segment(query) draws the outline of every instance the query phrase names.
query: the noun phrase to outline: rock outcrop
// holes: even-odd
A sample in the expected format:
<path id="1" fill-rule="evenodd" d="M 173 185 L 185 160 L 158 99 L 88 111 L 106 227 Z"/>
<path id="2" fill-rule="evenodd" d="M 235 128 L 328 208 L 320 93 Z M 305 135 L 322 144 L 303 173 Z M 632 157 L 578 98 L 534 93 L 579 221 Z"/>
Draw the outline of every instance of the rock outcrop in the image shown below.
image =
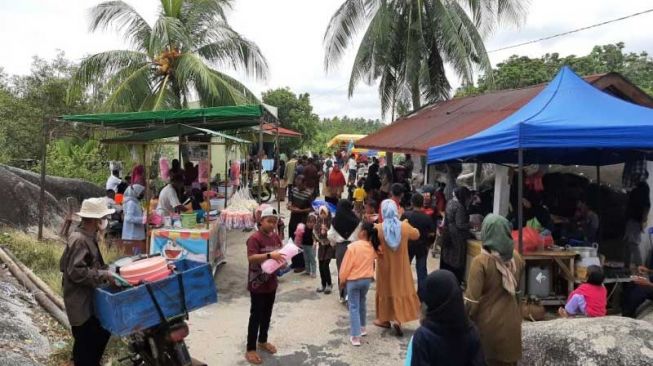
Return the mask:
<path id="1" fill-rule="evenodd" d="M 645 321 L 621 317 L 611 316 L 600 318 L 559 319 L 545 322 L 525 323 L 523 327 L 523 357 L 519 365 L 539 366 L 550 365 L 563 366 L 567 365 L 600 366 L 638 366 L 653 365 L 653 324 Z"/>
<path id="2" fill-rule="evenodd" d="M 26 228 L 36 226 L 38 222 L 38 205 L 40 193 L 40 176 L 32 172 L 0 164 L 0 186 L 3 187 L 1 196 L 3 202 L 0 206 L 0 223 L 20 228 Z M 46 191 L 45 197 L 46 205 L 45 225 L 58 229 L 68 209 L 66 199 L 71 196 L 78 203 L 86 198 L 104 196 L 104 192 L 102 188 L 90 183 L 81 180 L 47 176 L 45 185 Z"/>

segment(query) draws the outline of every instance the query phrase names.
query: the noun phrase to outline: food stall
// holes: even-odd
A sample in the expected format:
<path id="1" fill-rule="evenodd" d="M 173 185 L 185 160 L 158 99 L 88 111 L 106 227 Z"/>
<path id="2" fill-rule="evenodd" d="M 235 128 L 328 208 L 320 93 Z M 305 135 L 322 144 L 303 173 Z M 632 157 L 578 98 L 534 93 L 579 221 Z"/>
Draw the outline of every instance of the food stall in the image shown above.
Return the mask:
<path id="1" fill-rule="evenodd" d="M 135 152 L 140 147 L 140 158 L 145 170 L 144 174 L 147 179 L 147 187 L 144 202 L 150 202 L 150 197 L 154 197 L 155 180 L 163 177 L 155 172 L 158 166 L 154 159 L 153 147 L 159 148 L 158 154 L 162 153 L 160 147 L 174 146 L 178 148 L 180 160 L 182 146 L 206 146 L 208 162 L 211 161 L 211 145 L 248 144 L 252 142 L 220 132 L 227 131 L 237 134 L 239 130 L 248 130 L 253 126 L 259 126 L 269 122 L 277 122 L 276 117 L 263 105 L 244 105 L 180 110 L 61 116 L 58 121 L 69 123 L 80 123 L 117 132 L 118 136 L 101 141 L 105 144 L 116 144 L 132 146 Z M 200 223 L 172 227 L 172 223 L 160 222 L 148 226 L 147 245 L 149 253 L 160 253 L 170 259 L 191 259 L 210 263 L 215 269 L 220 264 L 225 262 L 227 242 L 225 228 L 218 219 L 217 207 L 209 202 L 211 195 L 205 193 L 206 206 L 211 207 L 211 215 L 207 212 L 200 216 L 208 218 Z M 212 164 L 204 162 L 204 174 L 199 178 L 210 191 L 216 187 L 210 184 L 212 176 Z M 151 212 L 153 208 L 146 205 L 145 212 Z M 198 169 L 203 165 L 199 162 Z"/>
<path id="2" fill-rule="evenodd" d="M 644 160 L 653 160 L 653 140 L 647 137 L 653 135 L 653 109 L 633 104 L 597 89 L 580 78 L 569 67 L 563 67 L 556 77 L 537 95 L 528 103 L 498 123 L 475 134 L 448 144 L 431 147 L 428 151 L 428 164 L 457 162 L 472 163 L 494 163 L 516 171 L 517 202 L 523 202 L 525 186 L 524 166 L 530 164 L 582 165 L 596 167 L 596 177 L 600 187 L 600 166 Z M 559 268 L 561 275 L 567 282 L 567 290 L 572 290 L 574 282 L 578 280 L 575 275 L 578 259 L 583 259 L 576 250 L 564 248 L 571 242 L 556 243 L 559 247 L 543 246 L 526 251 L 524 244 L 524 204 L 516 204 L 518 232 L 515 238 L 516 246 L 531 268 L 536 261 L 554 263 Z M 478 252 L 481 242 L 471 240 L 468 253 Z M 499 181 L 511 181 L 497 175 L 494 192 Z M 527 278 L 525 283 L 531 284 L 538 278 Z M 498 199 L 495 193 L 495 212 Z M 527 276 L 532 273 L 526 268 Z M 539 280 L 544 280 L 541 274 Z"/>

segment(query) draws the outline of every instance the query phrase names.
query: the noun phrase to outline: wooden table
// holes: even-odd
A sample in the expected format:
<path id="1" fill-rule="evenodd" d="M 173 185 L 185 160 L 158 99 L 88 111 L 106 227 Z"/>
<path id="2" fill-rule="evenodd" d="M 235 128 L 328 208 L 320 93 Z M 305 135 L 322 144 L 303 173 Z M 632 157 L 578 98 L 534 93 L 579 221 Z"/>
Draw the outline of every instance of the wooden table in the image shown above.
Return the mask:
<path id="1" fill-rule="evenodd" d="M 575 285 L 574 264 L 577 253 L 570 251 L 564 250 L 562 251 L 539 251 L 533 252 L 523 255 L 523 258 L 528 266 L 528 261 L 539 261 L 546 260 L 555 262 L 562 272 L 562 274 L 568 283 L 568 294 L 574 291 Z"/>
<path id="2" fill-rule="evenodd" d="M 575 269 L 575 258 L 577 253 L 570 251 L 564 250 L 562 251 L 538 251 L 522 255 L 527 267 L 529 261 L 550 261 L 555 263 L 561 270 L 568 283 L 568 294 L 574 290 L 575 280 L 574 267 Z M 471 239 L 467 241 L 467 272 L 468 270 L 472 259 L 481 253 L 482 247 L 482 242 L 479 240 Z"/>

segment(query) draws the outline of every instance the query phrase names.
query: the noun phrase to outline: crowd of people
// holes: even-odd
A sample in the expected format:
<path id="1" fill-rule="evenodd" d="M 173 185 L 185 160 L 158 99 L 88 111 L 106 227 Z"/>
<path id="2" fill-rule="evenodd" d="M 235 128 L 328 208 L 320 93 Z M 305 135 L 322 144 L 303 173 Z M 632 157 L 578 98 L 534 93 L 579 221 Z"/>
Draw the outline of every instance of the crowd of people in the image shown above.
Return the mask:
<path id="1" fill-rule="evenodd" d="M 279 212 L 264 204 L 256 213 L 257 229 L 247 240 L 248 286 L 251 302 L 245 359 L 252 364 L 263 363 L 258 350 L 274 354 L 278 349 L 267 339 L 279 278 L 291 270 L 316 280 L 318 294 L 329 295 L 336 290 L 341 303 L 347 306 L 350 320 L 349 343 L 358 348 L 367 334 L 367 295 L 371 285 L 375 284 L 374 326 L 391 329 L 397 336 L 403 336 L 403 325 L 420 319 L 420 324 L 409 344 L 406 365 L 515 365 L 521 358 L 521 310 L 517 295 L 525 263 L 515 249 L 512 234 L 514 222 L 500 215 L 486 214 L 480 223 L 470 222 L 470 212 L 474 212 L 475 194 L 464 187 L 456 188 L 450 201 L 445 199 L 442 184 L 433 190 L 415 188 L 410 157 L 397 166 L 383 165 L 375 158 L 362 170 L 355 156 L 293 157 L 284 164 L 282 179 L 288 180 L 288 237 L 303 250 L 288 263 L 280 250 L 285 235 Z M 107 181 L 107 195 L 103 198 L 85 200 L 79 213 L 81 224 L 68 238 L 68 244 L 61 259 L 64 299 L 74 338 L 73 358 L 77 364 L 98 364 L 109 336 L 92 313 L 92 289 L 113 281 L 98 247 L 97 234 L 107 231 L 110 218 L 119 213 L 123 219 L 122 234 L 124 240 L 143 241 L 147 217 L 140 205 L 145 189 L 142 167 L 136 166 L 129 177 L 121 179 L 115 170 Z M 559 312 L 561 317 L 578 316 L 600 317 L 606 315 L 607 297 L 602 267 L 590 266 L 586 281 L 573 292 Z M 169 182 L 158 195 L 158 209 L 181 213 L 188 208 L 180 202 L 198 192 L 202 202 L 202 189 L 183 172 L 193 172 L 190 164 L 183 170 L 173 161 Z M 624 316 L 634 316 L 637 307 L 646 299 L 653 299 L 653 268 L 640 264 L 637 270 L 639 275 L 624 296 Z M 479 226 L 483 250 L 466 269 L 468 231 L 475 225 Z M 437 238 L 441 240 L 440 269 L 429 274 L 426 266 L 429 249 Z M 538 200 L 526 200 L 527 222 L 534 219 L 545 225 L 547 215 L 540 216 Z M 265 260 L 277 260 L 285 266 L 273 274 L 263 271 L 261 265 Z M 333 213 L 326 204 L 315 209 L 312 203 L 320 195 L 337 205 Z M 592 213 L 578 209 L 581 216 L 591 229 Z M 334 281 L 330 272 L 333 258 L 338 276 Z M 411 268 L 414 259 L 417 279 L 415 286 Z M 642 218 L 643 212 L 639 210 L 630 216 Z"/>
<path id="2" fill-rule="evenodd" d="M 460 250 L 470 223 L 467 208 L 471 201 L 471 193 L 465 188 L 458 188 L 452 200 L 443 203 L 442 185 L 432 192 L 417 192 L 412 185 L 412 164 L 406 161 L 395 167 L 386 165 L 382 167 L 377 159 L 373 159 L 362 176 L 354 156 L 344 157 L 310 158 L 293 156 L 285 165 L 283 177 L 288 180 L 289 237 L 303 249 L 303 254 L 293 257 L 288 267 L 272 275 L 260 271 L 260 262 L 272 258 L 285 263 L 285 259 L 279 257 L 283 233 L 277 230 L 278 213 L 268 207 L 260 218 L 259 231 L 251 236 L 247 243 L 250 268 L 249 284 L 252 296 L 246 358 L 251 363 L 259 365 L 262 361 L 257 349 L 273 353 L 277 350 L 268 341 L 268 330 L 273 300 L 261 305 L 257 297 L 260 290 L 251 291 L 252 283 L 271 283 L 265 288 L 272 300 L 277 286 L 277 276 L 282 276 L 290 270 L 315 278 L 320 276 L 316 292 L 327 295 L 336 290 L 340 301 L 348 307 L 350 322 L 349 342 L 354 346 L 361 346 L 363 337 L 367 336 L 367 294 L 371 284 L 375 282 L 375 326 L 390 329 L 398 336 L 403 335 L 403 325 L 419 319 L 423 306 L 425 314 L 410 346 L 408 365 L 439 364 L 437 360 L 457 359 L 456 364 L 515 364 L 521 356 L 521 315 L 516 297 L 517 283 L 523 269 L 523 261 L 513 250 L 510 222 L 501 216 L 491 215 L 486 218 L 482 227 L 487 244 L 482 255 L 472 262 L 466 294 L 466 308 L 463 298 L 466 253 Z M 447 227 L 449 244 L 443 245 L 441 270 L 429 274 L 426 266 L 429 250 L 436 237 L 438 227 Z M 322 193 L 326 202 L 337 204 L 334 215 L 325 204 L 315 211 L 310 203 Z M 335 290 L 331 275 L 330 262 L 335 259 L 338 276 Z M 411 266 L 414 259 L 418 281 L 415 287 Z"/>

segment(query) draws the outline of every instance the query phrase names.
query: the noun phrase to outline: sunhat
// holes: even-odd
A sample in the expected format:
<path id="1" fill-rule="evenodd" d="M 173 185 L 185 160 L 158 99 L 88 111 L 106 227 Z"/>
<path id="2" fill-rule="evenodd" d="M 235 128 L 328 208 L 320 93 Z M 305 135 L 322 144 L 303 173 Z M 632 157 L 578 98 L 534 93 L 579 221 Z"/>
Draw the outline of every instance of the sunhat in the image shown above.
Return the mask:
<path id="1" fill-rule="evenodd" d="M 98 219 L 114 213 L 116 209 L 108 209 L 106 201 L 104 198 L 91 198 L 85 199 L 82 203 L 81 210 L 75 214 L 83 218 L 96 218 Z"/>

